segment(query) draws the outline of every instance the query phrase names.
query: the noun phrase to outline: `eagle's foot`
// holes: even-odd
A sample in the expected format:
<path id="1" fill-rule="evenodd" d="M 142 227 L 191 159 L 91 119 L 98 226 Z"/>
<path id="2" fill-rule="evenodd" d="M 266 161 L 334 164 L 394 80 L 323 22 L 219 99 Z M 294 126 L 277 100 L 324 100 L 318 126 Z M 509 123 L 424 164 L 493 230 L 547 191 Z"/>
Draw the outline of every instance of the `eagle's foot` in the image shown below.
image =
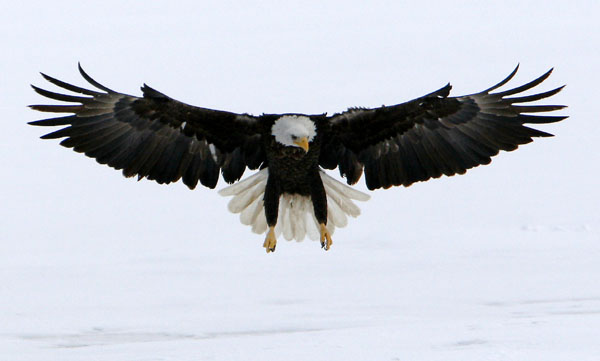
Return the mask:
<path id="1" fill-rule="evenodd" d="M 325 251 L 329 250 L 332 244 L 332 241 L 331 236 L 324 223 L 320 223 L 320 238 L 321 246 Z"/>
<path id="2" fill-rule="evenodd" d="M 266 250 L 267 253 L 274 252 L 276 247 L 277 242 L 274 229 L 276 227 L 269 227 L 269 231 L 268 232 L 265 240 L 263 244 L 263 246 Z"/>

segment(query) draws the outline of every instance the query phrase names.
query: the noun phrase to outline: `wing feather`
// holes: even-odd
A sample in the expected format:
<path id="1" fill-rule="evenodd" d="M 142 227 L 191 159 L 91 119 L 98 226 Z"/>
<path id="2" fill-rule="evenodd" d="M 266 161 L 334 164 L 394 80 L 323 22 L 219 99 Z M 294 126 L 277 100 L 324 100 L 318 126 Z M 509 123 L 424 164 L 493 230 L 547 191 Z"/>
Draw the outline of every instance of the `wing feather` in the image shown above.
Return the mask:
<path id="1" fill-rule="evenodd" d="M 65 138 L 59 144 L 96 159 L 100 163 L 122 170 L 127 178 L 135 175 L 162 183 L 174 182 L 182 178 L 187 187 L 194 188 L 198 182 L 208 187 L 215 188 L 221 171 L 226 182 L 232 183 L 241 177 L 246 167 L 253 169 L 259 168 L 266 160 L 262 144 L 262 124 L 256 117 L 191 106 L 177 101 L 145 85 L 142 89 L 144 97 L 137 97 L 119 93 L 95 81 L 79 66 L 80 75 L 89 83 L 100 91 L 90 90 L 67 83 L 42 73 L 43 78 L 60 88 L 83 96 L 59 93 L 32 86 L 37 93 L 49 99 L 72 104 L 32 105 L 31 108 L 42 112 L 75 114 L 34 121 L 28 124 L 39 126 L 65 126 L 41 137 L 45 139 Z"/>
<path id="2" fill-rule="evenodd" d="M 415 182 L 446 176 L 465 173 L 468 169 L 491 162 L 491 158 L 501 150 L 512 151 L 520 145 L 531 142 L 533 137 L 547 137 L 552 135 L 525 125 L 559 122 L 567 116 L 548 116 L 547 112 L 563 109 L 562 105 L 523 104 L 545 99 L 559 93 L 564 86 L 531 95 L 517 95 L 539 85 L 550 76 L 552 69 L 526 84 L 500 92 L 492 92 L 508 83 L 516 74 L 518 66 L 505 79 L 484 91 L 466 96 L 449 97 L 450 85 L 417 99 L 398 105 L 370 109 L 354 108 L 328 118 L 330 126 L 330 139 L 323 150 L 329 153 L 320 157 L 320 166 L 330 169 L 338 167 L 341 175 L 346 177 L 349 184 L 355 184 L 364 168 L 366 184 L 369 189 L 386 188 L 399 185 L 409 186 Z"/>

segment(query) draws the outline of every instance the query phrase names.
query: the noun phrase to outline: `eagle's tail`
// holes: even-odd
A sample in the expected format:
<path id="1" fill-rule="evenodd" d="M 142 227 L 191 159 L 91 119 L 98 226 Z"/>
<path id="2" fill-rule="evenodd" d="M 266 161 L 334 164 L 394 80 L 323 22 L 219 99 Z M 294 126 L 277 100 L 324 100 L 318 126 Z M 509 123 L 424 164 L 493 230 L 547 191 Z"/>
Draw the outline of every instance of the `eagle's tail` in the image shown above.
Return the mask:
<path id="1" fill-rule="evenodd" d="M 233 213 L 241 213 L 240 218 L 242 224 L 252 226 L 252 231 L 259 234 L 266 232 L 267 226 L 264 210 L 263 201 L 264 192 L 268 176 L 268 167 L 251 176 L 218 192 L 223 196 L 233 196 L 227 207 Z M 275 232 L 278 237 L 281 233 L 286 240 L 293 240 L 302 241 L 306 235 L 313 240 L 318 240 L 320 236 L 319 226 L 314 214 L 314 210 L 310 197 L 288 194 L 283 194 L 280 199 L 278 220 Z M 321 171 L 320 174 L 327 196 L 328 219 L 327 226 L 328 231 L 333 234 L 336 227 L 340 228 L 347 225 L 347 216 L 357 217 L 361 211 L 352 200 L 365 201 L 371 197 L 338 181 Z"/>

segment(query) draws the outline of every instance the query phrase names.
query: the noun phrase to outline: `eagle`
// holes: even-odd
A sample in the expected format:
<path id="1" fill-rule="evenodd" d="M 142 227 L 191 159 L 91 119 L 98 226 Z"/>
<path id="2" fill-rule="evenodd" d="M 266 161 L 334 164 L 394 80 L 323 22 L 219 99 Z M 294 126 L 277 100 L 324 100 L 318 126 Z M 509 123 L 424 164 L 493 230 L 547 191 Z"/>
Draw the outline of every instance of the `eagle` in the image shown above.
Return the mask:
<path id="1" fill-rule="evenodd" d="M 355 107 L 333 115 L 296 113 L 251 115 L 192 106 L 176 100 L 144 84 L 139 97 L 114 91 L 92 79 L 79 65 L 79 73 L 95 90 L 72 85 L 42 73 L 43 78 L 63 90 L 60 94 L 31 85 L 41 96 L 67 103 L 59 105 L 29 105 L 33 109 L 43 112 L 67 114 L 28 123 L 37 126 L 63 127 L 40 138 L 45 139 L 64 138 L 60 144 L 118 170 L 126 177 L 146 178 L 165 185 L 180 180 L 192 190 L 199 184 L 215 189 L 220 176 L 231 185 L 219 191 L 222 196 L 233 196 L 228 205 L 230 212 L 239 213 L 241 222 L 252 227 L 253 232 L 266 235 L 263 245 L 267 253 L 275 251 L 278 237 L 282 235 L 287 240 L 318 239 L 324 251 L 330 249 L 335 228 L 347 226 L 348 216 L 356 217 L 361 213 L 354 201 L 366 201 L 370 196 L 351 187 L 364 175 L 367 188 L 373 190 L 401 185 L 407 187 L 416 182 L 463 173 L 475 166 L 488 164 L 500 150 L 511 151 L 537 137 L 548 137 L 553 135 L 525 125 L 558 122 L 568 117 L 546 114 L 566 107 L 561 105 L 534 105 L 530 103 L 556 95 L 564 86 L 547 91 L 526 95 L 521 94 L 539 85 L 550 76 L 552 69 L 536 79 L 518 87 L 502 91 L 497 91 L 517 74 L 518 66 L 503 80 L 488 89 L 469 95 L 450 97 L 451 84 L 421 97 L 401 104 L 371 108 Z M 337 168 L 348 186 L 324 172 Z M 258 172 L 241 181 L 246 168 Z"/>

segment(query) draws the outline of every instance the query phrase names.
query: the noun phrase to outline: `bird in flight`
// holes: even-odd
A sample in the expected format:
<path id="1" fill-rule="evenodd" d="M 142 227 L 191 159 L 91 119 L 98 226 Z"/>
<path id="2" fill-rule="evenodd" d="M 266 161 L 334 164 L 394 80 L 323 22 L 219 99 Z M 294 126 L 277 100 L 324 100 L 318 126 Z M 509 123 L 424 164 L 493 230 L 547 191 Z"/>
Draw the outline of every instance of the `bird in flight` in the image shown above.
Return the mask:
<path id="1" fill-rule="evenodd" d="M 266 235 L 263 245 L 267 253 L 275 251 L 278 235 L 288 240 L 318 239 L 323 249 L 330 250 L 334 228 L 346 226 L 348 216 L 356 217 L 361 212 L 353 201 L 366 201 L 370 196 L 351 187 L 363 174 L 368 190 L 411 184 L 446 175 L 464 174 L 468 169 L 489 163 L 500 150 L 511 151 L 537 137 L 547 137 L 551 134 L 526 126 L 561 121 L 567 116 L 552 116 L 545 113 L 565 108 L 560 105 L 533 105 L 529 104 L 555 95 L 564 87 L 529 95 L 520 94 L 537 86 L 550 76 L 552 69 L 533 81 L 509 90 L 496 91 L 514 77 L 519 66 L 505 79 L 486 90 L 469 95 L 450 97 L 450 84 L 422 97 L 400 104 L 375 108 L 352 108 L 337 114 L 264 114 L 257 116 L 192 106 L 178 101 L 144 84 L 141 98 L 116 92 L 95 81 L 79 65 L 79 72 L 96 90 L 79 87 L 42 74 L 47 81 L 76 95 L 53 92 L 31 85 L 41 96 L 67 103 L 59 105 L 30 105 L 37 111 L 68 115 L 29 122 L 37 126 L 58 126 L 63 128 L 40 137 L 44 139 L 64 138 L 60 144 L 119 170 L 127 177 L 146 178 L 165 185 L 180 180 L 192 190 L 200 183 L 209 188 L 215 188 L 220 174 L 230 186 L 221 190 L 219 194 L 233 197 L 227 206 L 232 213 L 240 213 L 241 223 L 252 226 L 252 232 Z M 337 168 L 348 186 L 327 175 L 323 170 Z M 246 168 L 259 171 L 244 180 L 240 180 Z"/>

